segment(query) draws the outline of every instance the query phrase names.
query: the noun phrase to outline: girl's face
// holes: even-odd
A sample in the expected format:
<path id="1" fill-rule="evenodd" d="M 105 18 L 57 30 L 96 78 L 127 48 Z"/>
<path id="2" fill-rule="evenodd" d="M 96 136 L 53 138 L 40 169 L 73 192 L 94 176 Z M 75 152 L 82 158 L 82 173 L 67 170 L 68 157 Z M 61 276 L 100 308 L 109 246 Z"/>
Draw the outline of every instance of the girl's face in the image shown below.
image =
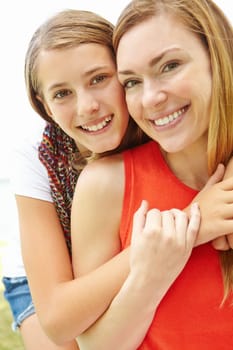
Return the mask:
<path id="1" fill-rule="evenodd" d="M 90 150 L 98 153 L 114 149 L 119 145 L 127 127 L 129 118 L 127 107 L 125 102 L 124 91 L 118 80 L 115 64 L 110 53 L 108 48 L 98 44 L 82 44 L 74 48 L 59 50 L 42 51 L 38 59 L 38 78 L 43 97 L 43 103 L 48 113 L 51 117 L 68 135 L 74 139 L 77 145 L 81 145 Z"/>
<path id="2" fill-rule="evenodd" d="M 147 20 L 137 25 L 127 32 L 120 41 L 117 54 L 119 80 L 125 89 L 127 103 L 130 115 L 134 118 L 138 125 L 167 152 L 179 152 L 197 144 L 206 144 L 209 119 L 212 81 L 209 57 L 207 52 L 200 40 L 175 18 L 167 15 L 160 15 Z"/>

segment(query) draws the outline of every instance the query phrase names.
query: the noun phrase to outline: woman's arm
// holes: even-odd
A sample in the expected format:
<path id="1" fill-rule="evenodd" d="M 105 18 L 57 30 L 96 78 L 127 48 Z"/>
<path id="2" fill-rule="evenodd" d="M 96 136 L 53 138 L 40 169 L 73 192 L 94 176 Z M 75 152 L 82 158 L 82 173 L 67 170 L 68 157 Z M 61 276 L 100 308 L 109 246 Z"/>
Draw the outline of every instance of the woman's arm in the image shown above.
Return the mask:
<path id="1" fill-rule="evenodd" d="M 199 218 L 197 210 L 191 218 L 190 226 L 187 230 L 188 220 L 185 214 L 178 210 L 161 213 L 157 210 L 148 211 L 147 205 L 144 203 L 135 215 L 135 219 L 133 231 L 133 241 L 131 246 L 130 273 L 119 293 L 114 299 L 107 311 L 93 327 L 78 337 L 79 346 L 83 349 L 110 349 L 113 343 L 116 349 L 134 349 L 139 346 L 144 337 L 153 318 L 157 307 L 166 292 L 185 265 L 193 247 L 198 229 Z M 120 247 L 118 234 L 121 217 L 121 209 L 124 192 L 123 170 L 121 166 L 111 163 L 109 168 L 103 160 L 99 165 L 95 164 L 82 173 L 77 186 L 73 202 L 72 215 L 72 243 L 74 271 L 76 276 L 86 273 L 95 268 L 114 255 Z"/>
<path id="2" fill-rule="evenodd" d="M 73 200 L 71 220 L 72 246 L 72 250 L 73 264 L 75 277 L 88 273 L 102 264 L 120 251 L 119 238 L 119 225 L 121 217 L 121 208 L 123 197 L 124 179 L 122 166 L 111 163 L 111 167 L 105 166 L 107 162 L 104 159 L 99 162 L 93 163 L 84 170 L 79 178 Z M 139 343 L 143 338 L 153 318 L 156 306 L 155 302 L 155 298 L 151 298 L 152 288 L 152 283 L 150 283 L 147 293 L 144 287 L 146 282 L 145 275 L 143 272 L 140 279 L 137 278 L 137 274 L 130 274 L 116 298 L 107 311 L 89 330 L 78 337 L 82 349 L 109 349 L 114 345 L 115 348 L 123 350 L 127 340 L 132 344 Z M 148 277 L 147 281 L 151 280 L 151 276 L 150 272 L 154 269 L 148 268 Z M 109 273 L 114 276 L 117 271 L 113 270 Z M 133 330 L 137 325 L 137 333 Z M 145 258 L 139 261 L 145 262 Z M 142 291 L 145 297 L 142 299 Z M 146 256 L 149 257 L 149 250 Z"/>
<path id="3" fill-rule="evenodd" d="M 24 261 L 38 316 L 43 327 L 52 340 L 61 344 L 72 339 L 82 332 L 94 322 L 106 309 L 121 287 L 129 272 L 128 251 L 123 252 L 100 268 L 81 278 L 73 280 L 73 275 L 70 261 L 62 230 L 53 204 L 44 200 L 33 199 L 29 197 L 17 195 L 17 201 L 21 231 L 23 254 Z M 116 254 L 118 247 L 117 245 L 110 254 L 105 256 L 103 262 L 107 261 L 112 256 Z M 106 207 L 106 217 L 114 205 L 114 200 Z M 93 270 L 91 263 L 87 270 Z M 93 293 L 87 293 L 87 289 L 93 291 Z M 83 274 L 87 273 L 83 270 Z"/>
<path id="4" fill-rule="evenodd" d="M 102 170 L 95 164 L 85 169 L 79 180 L 74 199 L 72 213 L 72 241 L 74 272 L 76 276 L 86 273 L 105 261 L 116 253 L 119 244 L 117 234 L 119 227 L 121 208 L 123 197 L 123 186 L 122 182 L 123 174 L 118 175 L 117 168 L 109 172 L 108 167 L 103 166 L 104 161 L 102 160 Z M 141 262 L 148 262 L 147 267 L 142 274 L 135 274 L 131 271 L 120 292 L 114 299 L 106 313 L 88 330 L 78 338 L 81 349 L 94 349 L 99 346 L 103 349 L 108 349 L 111 343 L 117 344 L 117 348 L 126 349 L 135 349 L 135 344 L 140 344 L 149 326 L 162 294 L 156 299 L 153 283 L 146 284 L 142 276 L 148 276 L 147 281 L 153 279 L 154 264 L 152 264 L 153 259 L 149 253 L 149 249 L 145 249 L 146 255 L 141 259 L 137 259 Z M 207 241 L 214 238 L 219 234 L 218 230 L 227 219 L 211 217 L 214 211 L 207 206 L 206 211 L 206 219 L 210 220 L 214 228 L 215 232 L 208 233 L 207 240 L 204 236 L 206 232 L 199 233 L 203 236 L 199 241 L 200 245 L 205 240 Z M 213 202 L 213 195 L 221 198 L 223 189 L 218 184 L 210 196 L 207 189 L 200 197 L 203 203 L 210 198 Z M 226 208 L 229 203 L 225 203 L 223 199 L 222 203 Z M 119 186 L 114 190 L 116 182 Z M 231 202 L 233 201 L 233 197 L 231 193 Z M 233 180 L 230 187 L 233 188 Z M 233 221 L 230 228 L 233 229 Z M 212 178 L 209 182 L 214 182 Z M 125 343 L 127 338 L 129 343 Z"/>

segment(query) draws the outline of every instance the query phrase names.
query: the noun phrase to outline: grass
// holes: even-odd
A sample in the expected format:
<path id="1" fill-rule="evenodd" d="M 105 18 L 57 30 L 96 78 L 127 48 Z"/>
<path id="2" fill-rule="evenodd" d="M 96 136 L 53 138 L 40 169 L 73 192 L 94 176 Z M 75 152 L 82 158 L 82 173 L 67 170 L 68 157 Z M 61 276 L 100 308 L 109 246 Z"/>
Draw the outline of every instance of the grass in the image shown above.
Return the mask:
<path id="1" fill-rule="evenodd" d="M 20 334 L 16 332 L 13 332 L 11 328 L 12 321 L 12 317 L 11 312 L 7 303 L 3 296 L 3 286 L 0 280 L 0 349 L 3 350 L 23 350 L 24 348 L 21 339 Z M 2 251 L 4 244 L 1 240 L 0 243 L 0 279 L 2 279 L 1 259 Z"/>

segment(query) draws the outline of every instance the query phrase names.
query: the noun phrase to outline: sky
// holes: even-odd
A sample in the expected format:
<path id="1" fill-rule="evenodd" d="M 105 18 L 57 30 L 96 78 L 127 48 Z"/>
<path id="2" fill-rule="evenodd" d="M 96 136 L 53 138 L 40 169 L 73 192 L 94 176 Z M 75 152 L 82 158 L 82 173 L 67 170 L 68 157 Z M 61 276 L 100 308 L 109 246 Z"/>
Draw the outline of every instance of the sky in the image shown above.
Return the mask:
<path id="1" fill-rule="evenodd" d="M 10 164 L 12 160 L 10 158 L 10 149 L 15 144 L 27 133 L 34 133 L 41 124 L 41 120 L 39 116 L 35 114 L 29 104 L 25 90 L 23 70 L 24 66 L 24 58 L 27 46 L 34 32 L 40 24 L 50 16 L 59 11 L 68 8 L 88 10 L 96 12 L 110 20 L 114 24 L 123 7 L 128 4 L 129 0 L 120 0 L 108 2 L 101 0 L 73 0 L 39 1 L 23 0 L 19 1 L 9 0 L 3 2 L 1 6 L 0 17 L 1 62 L 0 69 L 1 84 L 0 85 L 1 107 L 0 122 L 1 120 L 0 137 L 0 160 L 1 164 L 0 171 L 0 179 L 9 177 Z M 214 0 L 220 6 L 233 23 L 233 8 L 232 3 L 228 0 Z"/>

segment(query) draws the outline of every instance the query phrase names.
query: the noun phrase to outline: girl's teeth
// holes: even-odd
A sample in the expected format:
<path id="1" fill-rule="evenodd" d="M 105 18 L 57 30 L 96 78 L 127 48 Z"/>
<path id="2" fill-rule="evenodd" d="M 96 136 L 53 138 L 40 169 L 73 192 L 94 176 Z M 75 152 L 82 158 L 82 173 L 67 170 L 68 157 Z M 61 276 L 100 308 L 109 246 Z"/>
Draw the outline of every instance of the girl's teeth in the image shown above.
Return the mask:
<path id="1" fill-rule="evenodd" d="M 109 123 L 107 122 L 110 122 L 112 118 L 110 117 L 106 117 L 103 121 L 95 125 L 90 126 L 86 126 L 86 125 L 81 126 L 82 129 L 92 132 L 101 130 L 102 129 Z"/>
<path id="2" fill-rule="evenodd" d="M 157 119 L 159 120 L 154 120 L 154 124 L 157 126 L 163 126 L 168 124 L 178 118 L 184 111 L 184 109 L 182 109 L 180 110 L 175 112 L 163 118 Z"/>

